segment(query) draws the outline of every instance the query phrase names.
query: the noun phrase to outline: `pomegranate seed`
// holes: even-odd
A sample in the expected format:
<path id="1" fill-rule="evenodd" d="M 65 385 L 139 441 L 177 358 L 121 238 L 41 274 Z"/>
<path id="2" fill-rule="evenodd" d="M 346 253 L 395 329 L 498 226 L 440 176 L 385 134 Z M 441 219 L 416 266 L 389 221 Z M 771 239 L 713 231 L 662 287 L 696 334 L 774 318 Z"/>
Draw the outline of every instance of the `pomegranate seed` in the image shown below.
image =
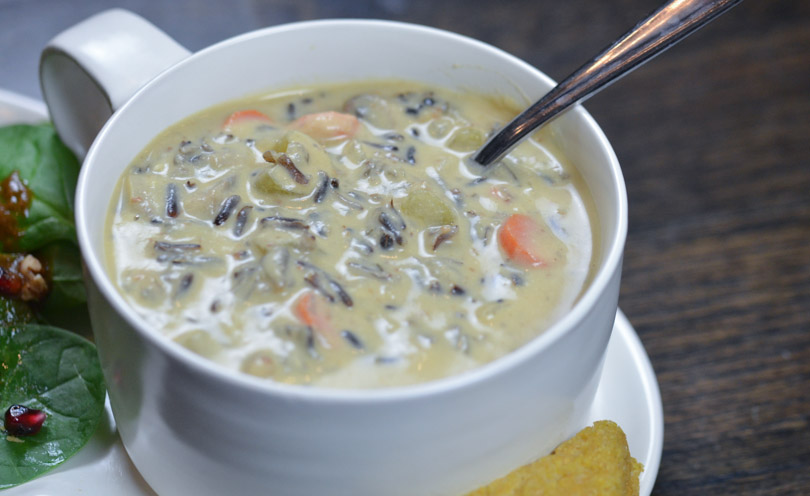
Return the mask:
<path id="1" fill-rule="evenodd" d="M 36 434 L 41 428 L 47 416 L 45 412 L 35 409 L 30 409 L 22 405 L 14 404 L 5 412 L 5 428 L 8 434 L 15 436 L 24 436 Z"/>
<path id="2" fill-rule="evenodd" d="M 10 270 L 0 267 L 0 295 L 7 296 L 15 296 L 22 290 L 22 281 L 18 274 Z"/>

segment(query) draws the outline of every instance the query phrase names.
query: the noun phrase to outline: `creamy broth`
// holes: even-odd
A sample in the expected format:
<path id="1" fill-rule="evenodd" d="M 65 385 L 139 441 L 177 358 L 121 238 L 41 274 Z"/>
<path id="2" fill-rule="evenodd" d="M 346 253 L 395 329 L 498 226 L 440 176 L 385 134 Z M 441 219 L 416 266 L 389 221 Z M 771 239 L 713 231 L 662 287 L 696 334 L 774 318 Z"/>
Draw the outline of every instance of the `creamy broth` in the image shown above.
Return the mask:
<path id="1" fill-rule="evenodd" d="M 278 92 L 216 106 L 168 128 L 140 153 L 121 177 L 108 220 L 107 259 L 113 281 L 147 324 L 189 349 L 227 367 L 279 382 L 348 388 L 376 387 L 424 382 L 465 371 L 503 356 L 539 334 L 570 308 L 588 283 L 597 249 L 595 217 L 583 180 L 552 144 L 553 127 L 534 135 L 498 164 L 485 169 L 469 160 L 488 134 L 516 114 L 518 107 L 502 99 L 445 90 L 408 82 L 376 81 Z"/>

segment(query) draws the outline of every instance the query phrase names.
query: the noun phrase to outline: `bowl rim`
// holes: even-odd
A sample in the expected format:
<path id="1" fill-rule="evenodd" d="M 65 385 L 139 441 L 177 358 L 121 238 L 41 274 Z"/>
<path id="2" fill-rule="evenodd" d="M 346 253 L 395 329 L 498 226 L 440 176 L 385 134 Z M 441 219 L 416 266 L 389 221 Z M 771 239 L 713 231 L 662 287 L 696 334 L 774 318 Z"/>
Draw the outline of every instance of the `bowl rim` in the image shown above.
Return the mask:
<path id="1" fill-rule="evenodd" d="M 610 244 L 602 246 L 603 260 L 591 282 L 572 308 L 542 333 L 505 355 L 469 370 L 434 380 L 409 385 L 364 389 L 336 388 L 282 383 L 254 377 L 226 367 L 193 353 L 150 328 L 120 294 L 104 267 L 104 253 L 96 253 L 91 240 L 94 236 L 84 221 L 90 214 L 83 198 L 90 196 L 92 180 L 89 164 L 94 161 L 106 137 L 138 99 L 139 95 L 160 82 L 165 75 L 207 54 L 245 41 L 299 29 L 361 28 L 378 27 L 408 31 L 413 35 L 424 34 L 470 45 L 474 50 L 490 52 L 517 66 L 551 87 L 555 82 L 542 72 L 521 59 L 487 43 L 450 31 L 412 23 L 374 19 L 326 19 L 294 22 L 260 29 L 223 40 L 192 54 L 152 79 L 140 89 L 107 121 L 88 151 L 80 172 L 75 196 L 77 234 L 87 272 L 113 310 L 150 343 L 164 354 L 209 379 L 259 394 L 276 395 L 297 400 L 360 404 L 406 401 L 468 388 L 498 376 L 539 354 L 574 329 L 597 304 L 598 300 L 609 284 L 615 272 L 620 269 L 627 232 L 627 198 L 624 178 L 615 152 L 601 129 L 589 113 L 580 105 L 568 110 L 584 123 L 595 139 L 595 143 L 606 155 L 610 172 L 612 195 L 617 199 L 616 212 L 617 221 Z"/>

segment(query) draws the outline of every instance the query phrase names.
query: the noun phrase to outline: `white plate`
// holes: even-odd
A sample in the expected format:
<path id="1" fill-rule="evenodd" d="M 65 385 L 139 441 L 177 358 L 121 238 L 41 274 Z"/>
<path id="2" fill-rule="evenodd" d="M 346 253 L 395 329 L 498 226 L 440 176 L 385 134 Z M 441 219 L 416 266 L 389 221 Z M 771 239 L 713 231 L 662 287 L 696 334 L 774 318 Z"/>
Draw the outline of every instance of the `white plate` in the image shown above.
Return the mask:
<path id="1" fill-rule="evenodd" d="M 108 401 L 105 413 L 96 432 L 86 446 L 75 456 L 54 470 L 35 480 L 2 492 L 3 496 L 61 496 L 66 495 L 99 496 L 103 495 L 138 496 L 155 494 L 142 478 L 130 461 L 119 439 Z M 18 123 L 39 123 L 47 120 L 47 108 L 42 102 L 20 95 L 0 89 L 0 126 Z"/>
<path id="2" fill-rule="evenodd" d="M 0 89 L 0 125 L 4 125 L 16 123 L 34 123 L 43 121 L 47 119 L 47 109 L 43 103 L 15 93 L 10 92 Z"/>
<path id="3" fill-rule="evenodd" d="M 646 496 L 651 493 L 658 472 L 663 446 L 663 411 L 660 393 L 655 375 L 648 357 L 637 334 L 623 313 L 619 310 L 608 347 L 602 376 L 590 416 L 590 422 L 606 419 L 615 421 L 626 433 L 631 454 L 646 466 L 640 481 L 640 495 Z M 75 456 L 54 470 L 39 478 L 3 492 L 3 496 L 67 496 L 71 495 L 94 496 L 142 496 L 155 494 L 141 477 L 129 459 L 118 437 L 108 401 L 105 414 L 98 429 L 87 445 Z M 46 107 L 40 102 L 0 89 L 0 125 L 21 122 L 38 122 L 47 119 Z"/>

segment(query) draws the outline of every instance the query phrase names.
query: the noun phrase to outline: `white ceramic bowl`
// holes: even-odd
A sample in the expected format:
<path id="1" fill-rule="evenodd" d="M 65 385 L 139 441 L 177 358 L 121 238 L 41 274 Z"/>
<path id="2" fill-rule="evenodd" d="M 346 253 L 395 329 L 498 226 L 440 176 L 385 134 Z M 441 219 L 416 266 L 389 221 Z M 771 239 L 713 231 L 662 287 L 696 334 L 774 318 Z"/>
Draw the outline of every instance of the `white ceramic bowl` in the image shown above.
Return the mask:
<path id="1" fill-rule="evenodd" d="M 487 44 L 436 29 L 393 22 L 349 20 L 305 22 L 264 29 L 227 40 L 186 58 L 186 52 L 129 12 L 110 11 L 56 38 L 43 55 L 41 76 L 46 99 L 61 134 L 81 154 L 94 124 L 75 120 L 76 109 L 96 109 L 97 126 L 106 118 L 104 106 L 119 107 L 88 150 L 79 181 L 76 202 L 78 236 L 86 265 L 91 316 L 116 421 L 128 453 L 149 484 L 160 494 L 387 495 L 457 495 L 469 491 L 547 452 L 583 425 L 594 395 L 617 307 L 622 253 L 626 234 L 626 195 L 619 165 L 602 131 L 585 111 L 578 107 L 557 120 L 559 145 L 578 167 L 591 190 L 599 215 L 601 246 L 598 275 L 573 309 L 551 328 L 514 353 L 468 373 L 421 385 L 372 391 L 329 390 L 269 383 L 219 367 L 163 338 L 159 329 L 150 329 L 117 292 L 104 267 L 105 219 L 117 179 L 134 156 L 159 132 L 176 121 L 213 104 L 274 87 L 369 78 L 401 78 L 506 95 L 529 103 L 553 86 L 550 79 L 531 66 Z M 117 65 L 138 66 L 145 54 L 160 59 L 155 66 L 174 64 L 128 98 L 141 81 L 123 81 Z M 149 62 L 138 77 L 151 78 Z"/>

